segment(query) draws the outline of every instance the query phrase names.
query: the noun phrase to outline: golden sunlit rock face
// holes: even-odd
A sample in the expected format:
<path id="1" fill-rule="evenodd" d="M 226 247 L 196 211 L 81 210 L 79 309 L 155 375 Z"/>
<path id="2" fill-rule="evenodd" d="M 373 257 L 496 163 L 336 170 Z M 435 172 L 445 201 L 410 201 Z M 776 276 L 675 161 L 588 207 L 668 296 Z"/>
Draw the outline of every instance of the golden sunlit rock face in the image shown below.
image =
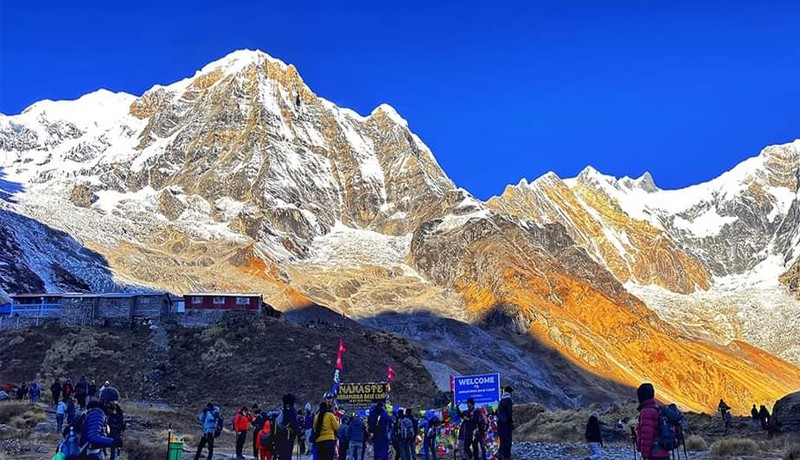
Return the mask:
<path id="1" fill-rule="evenodd" d="M 497 309 L 514 306 L 521 324 L 527 324 L 531 334 L 570 357 L 575 364 L 605 378 L 635 387 L 643 381 L 654 382 L 662 400 L 676 401 L 693 410 L 712 412 L 720 396 L 724 396 L 737 412 L 744 413 L 753 401 L 774 400 L 800 385 L 800 370 L 754 347 L 741 343 L 726 347 L 717 347 L 680 335 L 675 328 L 662 321 L 637 299 L 626 293 L 603 269 L 565 239 L 560 242 L 551 235 L 558 229 L 523 229 L 506 219 L 495 217 L 491 221 L 477 220 L 449 233 L 421 232 L 416 235 L 412 247 L 415 265 L 420 271 L 441 283 L 452 284 L 466 299 L 468 311 L 477 319 Z"/>
<path id="2" fill-rule="evenodd" d="M 646 221 L 634 219 L 624 212 L 615 200 L 590 181 L 578 179 L 576 186 L 570 188 L 559 178 L 553 174 L 549 174 L 527 186 L 508 186 L 502 196 L 489 199 L 488 205 L 499 212 L 538 222 L 562 224 L 567 232 L 578 244 L 596 257 L 621 282 L 631 281 L 662 286 L 672 291 L 684 293 L 708 289 L 711 284 L 711 275 L 702 262 L 676 245 L 667 234 Z"/>

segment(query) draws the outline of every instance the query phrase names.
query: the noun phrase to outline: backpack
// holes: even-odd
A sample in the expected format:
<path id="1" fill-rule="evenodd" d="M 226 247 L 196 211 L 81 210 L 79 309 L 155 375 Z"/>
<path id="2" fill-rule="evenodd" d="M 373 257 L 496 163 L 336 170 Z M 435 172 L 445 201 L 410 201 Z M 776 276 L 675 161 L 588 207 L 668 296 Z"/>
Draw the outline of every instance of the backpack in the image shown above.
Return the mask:
<path id="1" fill-rule="evenodd" d="M 684 429 L 688 429 L 688 423 L 684 416 L 674 403 L 667 406 L 661 406 L 658 410 L 658 429 L 656 435 L 656 444 L 661 448 L 670 451 L 677 449 L 684 441 Z"/>
<path id="2" fill-rule="evenodd" d="M 275 446 L 275 437 L 272 431 L 265 433 L 263 429 L 259 432 L 259 436 L 262 449 L 266 449 L 274 452 Z"/>
<path id="3" fill-rule="evenodd" d="M 373 410 L 370 413 L 368 420 L 368 430 L 371 434 L 375 435 L 379 435 L 383 434 L 383 428 L 380 423 L 380 416 L 378 411 Z"/>
<path id="4" fill-rule="evenodd" d="M 222 416 L 217 412 L 215 412 L 216 424 L 214 431 L 214 437 L 217 438 L 220 436 L 223 430 L 224 426 L 224 420 Z"/>
<path id="5" fill-rule="evenodd" d="M 284 416 L 286 410 L 282 410 L 278 416 L 275 421 L 273 430 L 275 439 L 289 439 L 291 435 L 290 431 L 290 427 L 287 420 Z"/>
<path id="6" fill-rule="evenodd" d="M 478 431 L 484 433 L 488 430 L 489 422 L 487 417 L 484 413 L 479 411 L 478 423 L 477 424 Z"/>
<path id="7" fill-rule="evenodd" d="M 416 437 L 413 426 L 413 422 L 408 418 L 404 418 L 400 423 L 401 427 L 400 435 L 400 439 L 405 440 L 410 440 Z"/>

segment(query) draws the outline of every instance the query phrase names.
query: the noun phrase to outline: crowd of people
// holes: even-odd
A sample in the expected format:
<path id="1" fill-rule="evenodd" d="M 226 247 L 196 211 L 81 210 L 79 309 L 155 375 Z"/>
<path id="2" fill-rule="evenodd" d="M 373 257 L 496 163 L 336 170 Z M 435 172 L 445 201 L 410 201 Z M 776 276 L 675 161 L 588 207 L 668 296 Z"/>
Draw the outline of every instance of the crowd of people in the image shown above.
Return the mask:
<path id="1" fill-rule="evenodd" d="M 380 400 L 365 414 L 338 410 L 334 393 L 328 392 L 314 411 L 310 402 L 301 409 L 295 410 L 295 397 L 289 393 L 282 398 L 282 408 L 274 411 L 262 411 L 256 403 L 251 407 L 244 406 L 238 409 L 231 420 L 231 426 L 236 436 L 235 458 L 243 459 L 248 434 L 252 433 L 253 458 L 260 460 L 291 460 L 293 452 L 312 455 L 315 460 L 364 460 L 368 450 L 372 450 L 373 460 L 416 460 L 423 455 L 426 460 L 436 460 L 439 448 L 438 437 L 443 434 L 443 422 L 434 413 L 416 417 L 413 408 L 400 408 L 388 411 L 386 402 Z M 457 409 L 460 419 L 458 444 L 465 460 L 488 460 L 491 456 L 486 447 L 487 431 L 493 422 L 500 437 L 499 451 L 495 457 L 501 460 L 510 460 L 513 425 L 513 388 L 506 387 L 496 414 L 492 414 L 491 423 L 485 409 L 476 407 L 473 398 L 467 400 L 465 410 Z M 197 419 L 202 425 L 202 433 L 195 455 L 195 460 L 200 460 L 205 450 L 208 460 L 213 458 L 215 438 L 219 437 L 225 424 L 223 415 L 216 404 L 209 402 Z"/>

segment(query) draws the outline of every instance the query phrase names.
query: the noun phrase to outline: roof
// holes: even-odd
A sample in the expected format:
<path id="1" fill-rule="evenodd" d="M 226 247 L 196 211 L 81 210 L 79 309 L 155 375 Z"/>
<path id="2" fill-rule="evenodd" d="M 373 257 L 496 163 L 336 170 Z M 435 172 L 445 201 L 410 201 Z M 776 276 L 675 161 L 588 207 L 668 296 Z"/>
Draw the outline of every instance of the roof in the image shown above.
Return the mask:
<path id="1" fill-rule="evenodd" d="M 43 297 L 58 298 L 129 298 L 145 296 L 163 296 L 166 294 L 162 292 L 137 292 L 127 293 L 114 292 L 110 293 L 46 293 L 12 294 L 8 295 L 13 299 L 20 298 L 39 298 Z"/>
<path id="2" fill-rule="evenodd" d="M 262 297 L 262 293 L 242 293 L 220 292 L 192 292 L 190 293 L 186 293 L 183 297 Z"/>

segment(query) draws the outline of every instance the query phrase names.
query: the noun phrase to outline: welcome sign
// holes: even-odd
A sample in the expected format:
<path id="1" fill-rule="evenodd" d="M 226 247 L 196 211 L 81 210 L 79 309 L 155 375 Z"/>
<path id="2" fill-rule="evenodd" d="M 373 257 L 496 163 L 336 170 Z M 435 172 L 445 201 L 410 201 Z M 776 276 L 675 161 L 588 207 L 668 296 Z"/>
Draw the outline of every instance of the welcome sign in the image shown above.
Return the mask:
<path id="1" fill-rule="evenodd" d="M 500 376 L 497 374 L 489 374 L 454 377 L 454 401 L 457 406 L 465 406 L 467 399 L 471 397 L 475 400 L 476 407 L 494 407 L 500 404 Z"/>

